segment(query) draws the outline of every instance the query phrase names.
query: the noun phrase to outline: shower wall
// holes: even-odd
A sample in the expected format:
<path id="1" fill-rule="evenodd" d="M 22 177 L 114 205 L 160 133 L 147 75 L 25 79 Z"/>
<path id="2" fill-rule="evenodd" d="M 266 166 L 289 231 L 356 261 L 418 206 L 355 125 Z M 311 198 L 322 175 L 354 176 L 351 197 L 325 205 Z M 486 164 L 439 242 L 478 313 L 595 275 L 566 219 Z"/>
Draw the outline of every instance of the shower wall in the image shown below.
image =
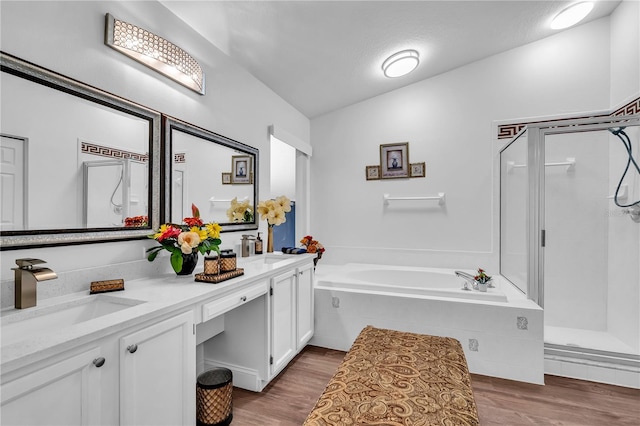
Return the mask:
<path id="1" fill-rule="evenodd" d="M 544 293 L 545 325 L 559 327 L 603 331 L 607 330 L 608 256 L 608 225 L 607 216 L 609 177 L 607 157 L 609 157 L 608 132 L 604 131 L 548 135 L 545 139 L 545 217 L 546 245 L 544 251 Z M 566 166 L 551 166 L 547 164 L 566 162 L 568 158 L 576 158 L 573 170 Z"/>

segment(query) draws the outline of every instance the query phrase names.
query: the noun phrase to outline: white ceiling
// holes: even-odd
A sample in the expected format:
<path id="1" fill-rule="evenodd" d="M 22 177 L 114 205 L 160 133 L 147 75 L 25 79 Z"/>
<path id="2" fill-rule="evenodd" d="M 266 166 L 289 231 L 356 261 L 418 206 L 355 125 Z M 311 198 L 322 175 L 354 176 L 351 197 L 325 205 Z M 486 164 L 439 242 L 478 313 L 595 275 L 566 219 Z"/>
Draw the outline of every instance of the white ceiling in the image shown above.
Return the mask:
<path id="1" fill-rule="evenodd" d="M 549 36 L 557 32 L 549 28 L 550 19 L 573 1 L 540 0 L 536 1 L 325 1 L 222 1 L 160 0 L 165 6 L 306 116 L 312 118 L 430 77 L 478 60 Z M 409 75 L 394 79 L 383 77 L 380 63 L 394 52 L 408 48 L 418 50 L 421 61 L 419 67 Z M 600 0 L 584 23 L 608 15 L 620 4 L 619 0 Z"/>

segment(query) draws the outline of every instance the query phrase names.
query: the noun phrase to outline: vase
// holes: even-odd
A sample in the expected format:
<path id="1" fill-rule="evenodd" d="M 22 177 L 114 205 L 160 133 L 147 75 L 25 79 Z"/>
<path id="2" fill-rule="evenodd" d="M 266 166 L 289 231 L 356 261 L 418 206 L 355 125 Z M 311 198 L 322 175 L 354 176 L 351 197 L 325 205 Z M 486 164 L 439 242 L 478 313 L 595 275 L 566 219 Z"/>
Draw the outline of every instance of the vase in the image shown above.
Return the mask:
<path id="1" fill-rule="evenodd" d="M 322 252 L 317 252 L 317 256 L 313 259 L 314 265 L 314 270 L 317 265 L 318 261 L 322 258 Z"/>
<path id="2" fill-rule="evenodd" d="M 273 248 L 273 226 L 269 226 L 268 228 L 267 241 L 267 253 L 271 253 L 274 251 Z"/>
<path id="3" fill-rule="evenodd" d="M 190 254 L 182 254 L 182 269 L 179 271 L 175 271 L 177 275 L 188 275 L 192 274 L 198 262 L 198 251 L 194 251 Z"/>
<path id="4" fill-rule="evenodd" d="M 480 292 L 486 292 L 488 284 L 485 282 L 486 283 L 477 282 L 477 287 Z"/>

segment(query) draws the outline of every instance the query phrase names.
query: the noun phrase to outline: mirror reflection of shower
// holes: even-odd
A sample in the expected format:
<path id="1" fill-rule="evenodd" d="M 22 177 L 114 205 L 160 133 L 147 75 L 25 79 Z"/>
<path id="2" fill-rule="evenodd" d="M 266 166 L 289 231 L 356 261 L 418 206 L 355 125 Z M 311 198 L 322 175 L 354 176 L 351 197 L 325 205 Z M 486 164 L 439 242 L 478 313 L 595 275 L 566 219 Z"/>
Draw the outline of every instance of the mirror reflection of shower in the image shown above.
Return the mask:
<path id="1" fill-rule="evenodd" d="M 130 216 L 131 206 L 131 162 L 127 160 L 100 160 L 96 161 L 83 161 L 83 221 L 85 226 L 92 227 L 99 227 L 122 226 L 126 217 Z"/>

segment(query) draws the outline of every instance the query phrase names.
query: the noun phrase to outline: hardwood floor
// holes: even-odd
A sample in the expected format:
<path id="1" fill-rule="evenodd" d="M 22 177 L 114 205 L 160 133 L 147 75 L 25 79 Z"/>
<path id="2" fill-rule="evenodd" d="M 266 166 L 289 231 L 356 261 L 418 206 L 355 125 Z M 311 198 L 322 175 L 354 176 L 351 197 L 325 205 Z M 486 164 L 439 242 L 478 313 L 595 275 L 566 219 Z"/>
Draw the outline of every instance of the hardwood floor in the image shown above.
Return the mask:
<path id="1" fill-rule="evenodd" d="M 521 425 L 594 426 L 640 425 L 640 390 L 552 376 L 545 376 L 545 386 L 541 386 L 477 375 L 472 375 L 472 384 L 482 426 L 499 425 L 517 426 Z M 233 394 L 233 426 L 300 426 L 303 422 L 344 357 L 344 352 L 308 346 L 291 362 L 287 368 L 259 394 L 235 388 Z"/>

